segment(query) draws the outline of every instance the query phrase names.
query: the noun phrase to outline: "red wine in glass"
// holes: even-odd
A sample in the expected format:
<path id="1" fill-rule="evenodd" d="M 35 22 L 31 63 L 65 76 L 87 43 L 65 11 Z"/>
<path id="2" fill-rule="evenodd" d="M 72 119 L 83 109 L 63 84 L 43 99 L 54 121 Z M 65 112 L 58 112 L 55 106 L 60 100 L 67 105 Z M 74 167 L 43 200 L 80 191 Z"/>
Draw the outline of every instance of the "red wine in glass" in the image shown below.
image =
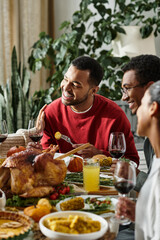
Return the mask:
<path id="1" fill-rule="evenodd" d="M 117 159 L 118 159 L 124 155 L 126 150 L 126 143 L 124 133 L 120 132 L 113 132 L 110 134 L 109 143 L 109 152 L 111 156 Z"/>
<path id="2" fill-rule="evenodd" d="M 134 187 L 134 183 L 133 182 L 125 181 L 119 181 L 121 182 L 116 182 L 115 181 L 114 186 L 119 193 L 124 194 L 128 194 Z"/>
<path id="3" fill-rule="evenodd" d="M 35 142 L 39 142 L 41 139 L 43 135 L 36 135 L 32 134 L 34 135 L 29 135 L 31 139 Z"/>
<path id="4" fill-rule="evenodd" d="M 111 156 L 118 159 L 119 158 L 123 156 L 125 152 L 126 151 L 123 151 L 115 149 L 112 149 L 109 151 Z"/>
<path id="5" fill-rule="evenodd" d="M 39 129 L 35 128 L 35 121 L 36 120 L 33 119 L 29 120 L 28 131 L 29 129 L 29 136 L 32 140 L 33 141 L 36 143 L 38 143 L 41 139 L 43 136 L 43 127 L 41 121 L 40 121 L 38 125 L 39 125 Z"/>
<path id="6" fill-rule="evenodd" d="M 6 139 L 8 135 L 8 131 L 6 121 L 5 120 L 1 120 L 0 123 L 0 145 L 3 144 L 3 143 Z M 0 157 L 1 160 L 5 160 L 6 156 L 2 156 L 0 153 L 1 156 Z"/>
<path id="7" fill-rule="evenodd" d="M 120 194 L 122 197 L 126 197 L 129 192 L 135 187 L 136 181 L 136 173 L 135 166 L 132 162 L 124 161 L 120 159 L 117 163 L 116 166 L 114 174 L 114 178 L 113 182 L 116 189 Z M 130 220 L 124 218 L 126 217 L 122 216 L 121 215 L 121 219 L 116 219 L 116 217 L 114 217 L 114 221 L 116 221 L 120 223 L 121 224 L 125 225 L 130 223 Z"/>
<path id="8" fill-rule="evenodd" d="M 0 143 L 4 142 L 6 140 L 7 136 L 2 134 L 0 134 Z"/>
<path id="9" fill-rule="evenodd" d="M 4 120 L 2 120 L 0 124 L 0 144 L 2 144 L 6 139 L 8 135 L 8 131 L 6 121 Z"/>

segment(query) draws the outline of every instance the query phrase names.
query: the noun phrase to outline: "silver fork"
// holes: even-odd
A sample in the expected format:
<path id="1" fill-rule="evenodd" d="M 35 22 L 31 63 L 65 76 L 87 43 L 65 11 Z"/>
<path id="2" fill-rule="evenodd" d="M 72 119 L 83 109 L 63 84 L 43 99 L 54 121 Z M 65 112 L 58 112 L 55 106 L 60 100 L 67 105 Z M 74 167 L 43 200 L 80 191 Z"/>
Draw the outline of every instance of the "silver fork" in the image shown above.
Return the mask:
<path id="1" fill-rule="evenodd" d="M 64 135 L 59 132 L 56 132 L 55 135 L 55 137 L 57 140 L 62 139 L 64 140 L 72 145 L 74 144 L 72 143 L 70 138 L 68 136 Z"/>
<path id="2" fill-rule="evenodd" d="M 72 145 L 74 144 L 72 143 L 70 138 L 68 136 L 61 134 L 61 139 L 62 139 L 71 144 Z"/>

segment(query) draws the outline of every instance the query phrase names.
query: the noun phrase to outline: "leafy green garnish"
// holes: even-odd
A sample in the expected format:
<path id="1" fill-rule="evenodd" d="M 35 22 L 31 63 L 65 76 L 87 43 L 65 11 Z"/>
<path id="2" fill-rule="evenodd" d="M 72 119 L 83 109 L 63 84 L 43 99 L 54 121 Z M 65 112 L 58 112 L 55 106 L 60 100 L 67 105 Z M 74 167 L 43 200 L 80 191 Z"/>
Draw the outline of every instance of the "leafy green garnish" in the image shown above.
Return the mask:
<path id="1" fill-rule="evenodd" d="M 6 206 L 10 206 L 21 207 L 26 207 L 32 205 L 36 205 L 40 198 L 22 198 L 17 195 L 13 195 L 13 197 L 12 198 L 8 198 L 6 202 Z"/>
<path id="2" fill-rule="evenodd" d="M 12 198 L 8 198 L 6 202 L 6 206 L 11 207 L 27 207 L 32 205 L 36 205 L 41 198 L 36 197 L 28 198 L 23 198 L 17 195 L 13 195 L 13 197 Z M 69 196 L 65 195 L 60 194 L 58 198 L 59 199 L 53 200 L 48 199 L 50 202 L 50 204 L 55 206 L 58 202 L 68 197 Z M 70 189 L 70 194 L 74 193 L 74 187 L 71 185 L 69 185 Z M 69 184 L 63 184 L 67 186 Z"/>
<path id="3" fill-rule="evenodd" d="M 96 198 L 97 197 L 93 198 L 89 197 L 85 199 L 85 203 L 89 205 L 89 206 L 88 210 L 87 208 L 81 209 L 83 211 L 92 212 L 98 214 L 104 213 L 110 211 L 112 211 L 112 207 L 113 207 L 110 197 L 107 197 L 104 199 L 105 198 L 101 199 L 100 197 Z"/>

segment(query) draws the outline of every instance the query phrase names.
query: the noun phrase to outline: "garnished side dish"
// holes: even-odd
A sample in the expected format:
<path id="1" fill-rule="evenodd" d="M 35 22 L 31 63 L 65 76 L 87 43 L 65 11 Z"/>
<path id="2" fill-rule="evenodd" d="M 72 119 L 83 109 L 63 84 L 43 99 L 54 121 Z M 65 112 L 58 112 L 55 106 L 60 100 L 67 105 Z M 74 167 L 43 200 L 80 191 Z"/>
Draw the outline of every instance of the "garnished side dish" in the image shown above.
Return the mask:
<path id="1" fill-rule="evenodd" d="M 58 210 L 59 211 L 78 210 L 88 212 L 99 214 L 110 212 L 114 212 L 114 206 L 113 206 L 111 198 L 109 197 L 103 198 L 105 197 L 92 197 L 82 196 L 80 197 L 73 197 L 67 200 L 63 200 L 56 205 L 56 206 Z"/>
<path id="2" fill-rule="evenodd" d="M 112 208 L 112 202 L 110 198 L 110 197 L 103 198 L 97 197 L 95 197 L 91 198 L 89 197 L 85 199 L 85 203 L 89 205 L 88 211 L 96 213 L 108 212 L 113 211 Z M 87 210 L 86 208 L 85 210 Z"/>

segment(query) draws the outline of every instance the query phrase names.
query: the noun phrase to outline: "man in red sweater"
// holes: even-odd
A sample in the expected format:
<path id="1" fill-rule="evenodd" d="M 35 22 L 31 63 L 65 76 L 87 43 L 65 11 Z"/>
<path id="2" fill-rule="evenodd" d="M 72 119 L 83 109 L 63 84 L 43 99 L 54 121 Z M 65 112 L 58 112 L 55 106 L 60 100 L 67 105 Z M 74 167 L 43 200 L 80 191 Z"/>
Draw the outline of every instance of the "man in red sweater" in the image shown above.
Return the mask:
<path id="1" fill-rule="evenodd" d="M 97 61 L 87 56 L 82 56 L 73 60 L 61 83 L 62 97 L 54 101 L 45 108 L 45 125 L 44 134 L 41 142 L 43 147 L 46 148 L 51 144 L 58 144 L 60 153 L 64 153 L 82 144 L 89 142 L 91 146 L 78 152 L 84 157 L 91 157 L 97 154 L 104 154 L 109 156 L 108 147 L 109 136 L 111 132 L 123 132 L 126 140 L 126 150 L 125 157 L 134 161 L 139 165 L 139 157 L 135 145 L 129 121 L 121 108 L 114 102 L 102 96 L 97 94 L 99 87 L 98 87 L 103 77 L 103 69 Z M 74 145 L 66 142 L 62 139 L 56 140 L 54 136 L 57 131 L 69 137 Z"/>

